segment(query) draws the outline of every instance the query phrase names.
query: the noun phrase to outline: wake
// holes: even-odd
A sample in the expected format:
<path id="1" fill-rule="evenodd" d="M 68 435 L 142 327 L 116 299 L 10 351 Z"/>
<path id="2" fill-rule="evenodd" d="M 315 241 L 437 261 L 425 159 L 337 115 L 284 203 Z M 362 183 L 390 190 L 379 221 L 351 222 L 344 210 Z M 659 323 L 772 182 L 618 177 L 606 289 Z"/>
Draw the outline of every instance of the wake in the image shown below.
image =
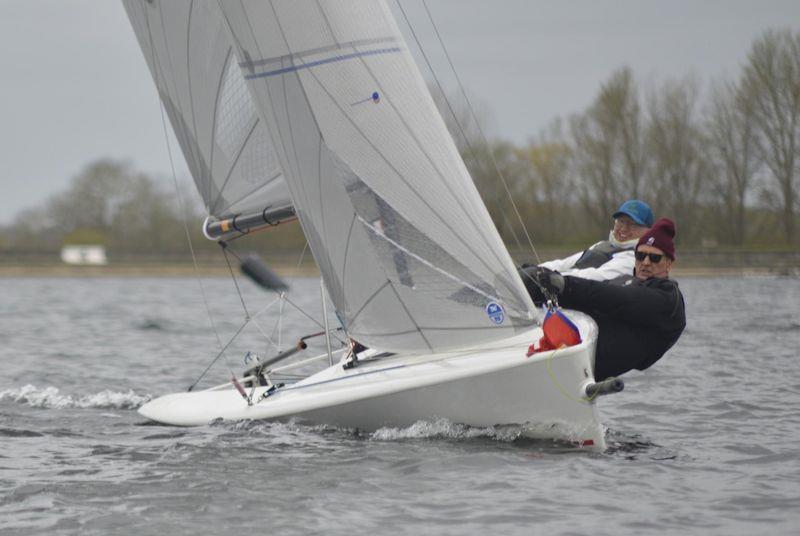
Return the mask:
<path id="1" fill-rule="evenodd" d="M 66 394 L 61 394 L 58 388 L 52 386 L 43 388 L 29 384 L 19 388 L 0 391 L 0 402 L 9 401 L 37 408 L 52 409 L 65 409 L 74 408 L 85 409 L 89 408 L 98 409 L 136 409 L 150 400 L 151 396 L 135 394 L 131 389 L 127 392 L 115 392 L 107 389 L 97 393 L 80 396 L 73 396 Z"/>

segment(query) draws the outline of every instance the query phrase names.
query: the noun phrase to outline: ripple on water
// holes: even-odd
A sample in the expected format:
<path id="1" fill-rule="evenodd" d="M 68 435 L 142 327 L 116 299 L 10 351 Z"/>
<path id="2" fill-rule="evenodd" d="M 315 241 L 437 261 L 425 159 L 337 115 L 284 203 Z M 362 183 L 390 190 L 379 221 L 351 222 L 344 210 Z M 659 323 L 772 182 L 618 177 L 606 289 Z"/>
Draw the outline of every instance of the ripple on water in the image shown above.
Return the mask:
<path id="1" fill-rule="evenodd" d="M 597 404 L 608 429 L 608 451 L 598 454 L 551 442 L 525 439 L 519 427 L 472 428 L 437 420 L 373 432 L 285 423 L 243 422 L 184 428 L 157 425 L 134 412 L 153 393 L 174 392 L 176 383 L 187 386 L 218 348 L 194 279 L 0 281 L 3 305 L 11 304 L 15 314 L 3 314 L 3 328 L 14 335 L 5 340 L 4 355 L 38 357 L 5 359 L 0 396 L 0 533 L 63 535 L 129 533 L 184 534 L 269 531 L 290 534 L 384 533 L 613 534 L 673 533 L 678 534 L 790 534 L 799 522 L 797 483 L 800 479 L 800 392 L 794 373 L 800 334 L 797 316 L 800 279 L 682 279 L 690 326 L 671 352 L 649 371 L 626 374 L 626 390 Z M 228 279 L 204 281 L 216 317 L 228 319 L 216 327 L 224 337 L 235 332 L 242 307 Z M 245 332 L 230 353 L 238 364 L 245 350 L 264 348 L 262 334 Z M 292 285 L 306 292 L 296 298 L 305 307 L 318 307 L 319 280 L 302 280 Z M 285 321 L 283 341 L 307 334 L 306 318 Z M 244 288 L 256 311 L 273 299 Z M 42 363 L 59 372 L 39 381 Z M 228 376 L 222 365 L 209 373 L 215 379 Z"/>

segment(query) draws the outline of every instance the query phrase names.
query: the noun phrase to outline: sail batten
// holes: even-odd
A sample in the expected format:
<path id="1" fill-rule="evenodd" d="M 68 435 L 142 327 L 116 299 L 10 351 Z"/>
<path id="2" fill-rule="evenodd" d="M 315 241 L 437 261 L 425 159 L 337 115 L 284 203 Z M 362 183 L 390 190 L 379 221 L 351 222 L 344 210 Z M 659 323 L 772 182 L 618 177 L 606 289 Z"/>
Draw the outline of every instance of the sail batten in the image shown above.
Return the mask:
<path id="1" fill-rule="evenodd" d="M 385 48 L 360 51 L 331 57 L 289 66 L 253 74 L 245 75 L 245 80 L 252 80 L 272 76 L 276 76 L 298 71 L 304 69 L 308 69 L 319 66 L 348 60 L 377 55 L 394 53 L 398 53 L 403 50 L 398 47 L 392 47 L 390 48 Z M 293 54 L 289 57 L 296 57 L 297 55 Z"/>
<path id="2" fill-rule="evenodd" d="M 268 65 L 287 61 L 291 62 L 297 59 L 301 59 L 305 56 L 323 54 L 327 52 L 336 51 L 362 46 L 393 43 L 398 43 L 397 39 L 393 37 L 382 37 L 376 38 L 347 41 L 336 44 L 311 49 L 295 51 L 290 54 L 256 60 L 251 59 L 238 63 L 243 70 L 247 69 L 252 73 L 256 67 L 262 67 Z M 251 75 L 245 75 L 246 78 Z"/>

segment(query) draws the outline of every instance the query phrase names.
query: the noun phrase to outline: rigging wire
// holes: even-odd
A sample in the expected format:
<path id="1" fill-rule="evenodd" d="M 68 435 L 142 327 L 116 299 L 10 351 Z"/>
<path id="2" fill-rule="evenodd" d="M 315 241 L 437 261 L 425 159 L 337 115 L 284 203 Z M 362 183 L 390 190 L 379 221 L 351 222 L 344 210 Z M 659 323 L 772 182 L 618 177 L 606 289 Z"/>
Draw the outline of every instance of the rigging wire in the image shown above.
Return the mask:
<path id="1" fill-rule="evenodd" d="M 202 380 L 205 375 L 218 360 L 221 356 L 225 355 L 226 366 L 232 375 L 235 376 L 230 366 L 227 361 L 227 357 L 225 353 L 226 350 L 234 341 L 249 323 L 249 319 L 244 322 L 229 340 L 221 349 L 217 355 L 208 365 L 197 379 L 189 387 L 187 391 L 192 391 L 197 384 Z"/>
<path id="2" fill-rule="evenodd" d="M 482 167 L 482 160 L 478 155 L 477 151 L 473 146 L 453 107 L 434 69 L 408 17 L 399 0 L 396 0 L 396 2 L 424 60 L 449 111 L 461 136 L 464 141 L 471 156 L 476 165 Z M 518 248 L 523 249 L 521 242 L 507 217 L 504 211 L 501 215 L 505 225 L 511 233 Z M 491 152 L 491 148 L 486 144 L 487 151 Z"/>
<path id="3" fill-rule="evenodd" d="M 284 301 L 290 305 L 305 316 L 319 327 L 324 330 L 325 326 L 305 311 L 298 305 L 292 301 L 289 297 L 284 295 Z M 339 337 L 336 333 L 337 330 L 331 330 L 332 335 L 343 345 L 349 344 L 345 340 Z"/>
<path id="4" fill-rule="evenodd" d="M 506 179 L 490 146 L 489 141 L 479 121 L 473 106 L 465 91 L 464 86 L 446 47 L 436 24 L 428 7 L 426 0 L 422 0 L 422 3 L 435 34 L 445 56 L 469 111 L 479 133 L 482 142 L 487 148 L 495 171 L 503 186 L 511 205 L 524 233 L 529 246 L 539 265 L 541 261 L 537 251 L 512 195 Z M 453 116 L 464 136 L 460 123 L 452 108 L 426 55 L 413 29 L 399 0 L 396 1 L 398 5 L 427 64 L 432 73 Z M 519 245 L 519 242 L 512 228 L 515 239 Z"/>
<path id="5" fill-rule="evenodd" d="M 245 303 L 245 301 L 239 285 L 228 256 L 228 245 L 224 242 L 220 240 L 219 244 L 222 250 L 224 258 L 228 267 L 229 271 L 245 314 L 245 319 L 249 320 L 251 316 Z M 238 256 L 234 254 L 237 259 L 241 261 Z"/>
<path id="6" fill-rule="evenodd" d="M 187 221 L 185 205 L 178 182 L 168 131 L 163 104 L 159 97 L 159 109 L 162 127 L 170 165 L 172 177 L 181 214 L 184 231 L 192 258 L 195 276 L 199 285 L 207 314 L 218 345 L 223 353 L 227 345 L 223 345 L 218 329 L 214 321 L 205 287 L 200 276 L 199 268 Z M 144 14 L 147 30 L 149 46 L 152 52 L 153 75 L 158 88 L 158 79 L 159 69 L 149 16 L 145 10 Z M 226 355 L 226 367 L 230 369 Z M 214 362 L 220 357 L 218 355 Z"/>
<path id="7" fill-rule="evenodd" d="M 324 325 L 317 320 L 307 312 L 299 305 L 290 300 L 286 293 L 280 293 L 279 297 L 276 301 L 281 300 L 279 319 L 283 317 L 283 302 L 286 302 L 313 322 L 319 327 L 324 329 Z M 269 343 L 278 348 L 280 347 L 280 339 L 277 345 L 273 340 L 276 332 L 279 328 L 277 326 L 273 330 L 272 336 L 268 335 L 262 331 L 259 325 L 256 321 L 255 324 L 256 326 Z M 240 262 L 243 261 L 236 251 L 229 247 L 224 250 L 228 252 Z M 297 265 L 298 269 L 303 260 L 304 255 L 308 248 L 308 242 L 306 241 Z M 266 307 L 248 319 L 253 320 L 276 302 L 272 302 Z M 334 334 L 334 335 L 342 344 L 346 344 L 345 341 Z M 238 284 L 236 289 L 239 289 Z M 333 332 L 336 330 L 330 330 Z"/>
<path id="8" fill-rule="evenodd" d="M 296 270 L 300 268 L 304 260 L 305 255 L 308 248 L 308 241 L 306 240 L 304 244 L 304 246 L 299 257 L 296 267 Z"/>

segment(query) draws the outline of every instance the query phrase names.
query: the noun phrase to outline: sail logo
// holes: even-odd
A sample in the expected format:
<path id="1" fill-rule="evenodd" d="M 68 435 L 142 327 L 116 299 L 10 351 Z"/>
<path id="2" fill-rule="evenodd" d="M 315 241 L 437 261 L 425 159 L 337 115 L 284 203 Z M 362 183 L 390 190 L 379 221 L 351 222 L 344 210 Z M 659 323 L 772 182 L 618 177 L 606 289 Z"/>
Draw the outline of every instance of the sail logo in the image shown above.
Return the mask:
<path id="1" fill-rule="evenodd" d="M 485 310 L 489 318 L 494 324 L 499 325 L 503 323 L 505 319 L 505 312 L 502 306 L 495 302 L 491 302 L 486 306 Z"/>

